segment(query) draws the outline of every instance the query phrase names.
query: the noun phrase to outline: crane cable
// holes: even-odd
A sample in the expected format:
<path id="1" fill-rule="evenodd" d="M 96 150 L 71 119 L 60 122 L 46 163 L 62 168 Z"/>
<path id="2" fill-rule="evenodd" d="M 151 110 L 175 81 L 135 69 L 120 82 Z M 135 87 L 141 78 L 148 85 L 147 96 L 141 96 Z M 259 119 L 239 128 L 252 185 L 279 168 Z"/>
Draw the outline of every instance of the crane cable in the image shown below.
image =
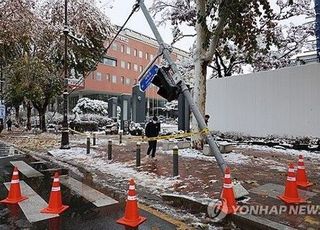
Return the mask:
<path id="1" fill-rule="evenodd" d="M 138 11 L 140 7 L 138 2 L 136 3 L 135 3 L 130 14 L 129 15 L 126 20 L 117 32 L 107 47 L 106 49 L 105 47 L 104 53 L 107 53 L 112 44 L 124 28 L 127 23 L 130 19 L 134 13 Z M 88 77 L 90 73 L 92 73 L 95 69 L 95 68 L 99 62 L 100 61 L 97 61 L 94 66 L 94 67 L 90 69 L 84 78 L 80 79 L 79 80 L 75 85 L 73 89 L 69 92 L 69 95 L 75 91 L 80 84 L 82 84 L 86 77 Z"/>

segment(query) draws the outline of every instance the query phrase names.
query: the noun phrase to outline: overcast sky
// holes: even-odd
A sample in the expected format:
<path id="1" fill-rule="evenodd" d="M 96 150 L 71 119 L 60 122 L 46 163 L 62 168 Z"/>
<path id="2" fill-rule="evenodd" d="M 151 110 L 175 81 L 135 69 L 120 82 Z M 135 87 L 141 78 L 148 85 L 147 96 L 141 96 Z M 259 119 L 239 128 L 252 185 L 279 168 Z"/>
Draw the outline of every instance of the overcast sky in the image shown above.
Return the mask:
<path id="1" fill-rule="evenodd" d="M 113 7 L 105 7 L 105 11 L 107 16 L 111 19 L 111 22 L 117 25 L 122 25 L 131 12 L 133 6 L 136 2 L 136 0 L 111 0 L 107 3 Z M 153 34 L 141 10 L 133 14 L 126 27 L 136 31 L 154 38 Z M 159 31 L 165 42 L 170 44 L 172 41 L 172 37 L 170 28 L 170 24 L 166 26 L 158 27 Z M 189 39 L 185 38 L 183 41 L 176 43 L 175 46 L 184 50 L 189 51 L 189 48 L 192 44 L 193 38 Z M 144 1 L 148 9 L 152 4 L 153 0 L 146 0 Z"/>

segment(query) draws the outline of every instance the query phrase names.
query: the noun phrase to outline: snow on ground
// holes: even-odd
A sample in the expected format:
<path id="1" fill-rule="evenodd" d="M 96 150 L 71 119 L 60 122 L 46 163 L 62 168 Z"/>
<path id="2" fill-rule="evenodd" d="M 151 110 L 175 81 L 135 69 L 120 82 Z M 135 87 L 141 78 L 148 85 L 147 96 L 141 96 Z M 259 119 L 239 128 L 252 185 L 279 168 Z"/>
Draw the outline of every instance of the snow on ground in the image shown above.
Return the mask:
<path id="1" fill-rule="evenodd" d="M 265 166 L 271 169 L 278 170 L 276 171 L 283 172 L 287 172 L 287 165 L 279 162 L 277 161 L 271 160 L 269 159 L 259 158 L 257 164 L 259 165 L 263 165 L 265 168 Z"/>
<path id="2" fill-rule="evenodd" d="M 109 174 L 121 179 L 125 180 L 129 180 L 130 178 L 134 178 L 137 184 L 149 188 L 153 193 L 158 194 L 162 193 L 164 191 L 173 190 L 173 185 L 179 182 L 179 180 L 170 177 L 158 176 L 156 174 L 147 172 L 139 172 L 126 163 L 119 163 L 105 160 L 101 157 L 97 158 L 98 154 L 93 150 L 91 150 L 90 155 L 86 155 L 86 148 L 73 148 L 69 150 L 57 149 L 49 151 L 51 155 L 55 156 L 62 160 L 68 161 L 72 161 L 73 164 L 79 164 L 84 163 L 86 167 L 89 167 L 93 170 L 98 170 L 103 173 Z"/>
<path id="3" fill-rule="evenodd" d="M 204 155 L 198 150 L 187 148 L 188 149 L 183 149 L 179 150 L 179 155 L 183 157 L 190 158 L 192 158 L 202 160 L 213 162 L 215 162 L 216 161 L 214 157 L 215 156 L 208 156 Z M 223 157 L 227 163 L 234 164 L 245 164 L 249 163 L 251 157 L 243 155 L 242 153 L 232 152 L 231 153 L 225 154 L 223 154 Z M 172 155 L 172 151 L 164 151 L 164 153 Z"/>
<path id="4" fill-rule="evenodd" d="M 270 152 L 281 153 L 293 156 L 297 156 L 301 154 L 305 157 L 310 157 L 308 158 L 316 159 L 320 158 L 320 153 L 317 153 L 303 150 L 285 149 L 278 149 L 266 146 L 254 145 L 239 145 L 238 148 L 246 149 L 250 148 L 255 150 L 266 151 Z"/>

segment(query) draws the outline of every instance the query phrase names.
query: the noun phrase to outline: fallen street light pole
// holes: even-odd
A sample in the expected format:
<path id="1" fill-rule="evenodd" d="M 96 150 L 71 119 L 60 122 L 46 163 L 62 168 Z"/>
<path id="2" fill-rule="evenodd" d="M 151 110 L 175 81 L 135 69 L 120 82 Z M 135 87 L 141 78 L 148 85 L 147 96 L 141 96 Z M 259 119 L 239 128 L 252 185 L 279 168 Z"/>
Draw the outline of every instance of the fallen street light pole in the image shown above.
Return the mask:
<path id="1" fill-rule="evenodd" d="M 201 114 L 199 109 L 193 100 L 188 88 L 182 79 L 178 69 L 176 65 L 172 60 L 170 56 L 170 53 L 168 49 L 166 49 L 165 44 L 151 16 L 144 3 L 144 0 L 136 0 L 140 7 L 153 33 L 162 51 L 165 58 L 168 62 L 173 71 L 176 76 L 174 79 L 175 83 L 179 86 L 185 98 L 189 104 L 192 112 L 197 121 L 200 130 L 205 130 L 207 127 L 204 118 Z M 223 174 L 226 167 L 226 164 L 219 149 L 210 132 L 206 132 L 206 139 L 210 147 L 210 149 L 214 154 L 214 156 Z"/>

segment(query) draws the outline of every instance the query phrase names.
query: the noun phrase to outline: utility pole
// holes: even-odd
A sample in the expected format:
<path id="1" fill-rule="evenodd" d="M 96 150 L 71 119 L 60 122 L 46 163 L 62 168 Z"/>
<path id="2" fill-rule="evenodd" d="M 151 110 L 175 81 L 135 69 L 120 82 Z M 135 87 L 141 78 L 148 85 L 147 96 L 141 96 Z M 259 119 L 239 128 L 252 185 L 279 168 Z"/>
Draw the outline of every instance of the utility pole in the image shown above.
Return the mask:
<path id="1" fill-rule="evenodd" d="M 1 113 L 0 121 L 0 125 L 3 127 L 4 126 L 5 116 L 4 98 L 4 94 L 3 90 L 4 84 L 3 71 L 3 67 L 5 63 L 4 62 L 4 41 L 2 40 L 0 40 L 1 57 L 0 62 L 1 60 L 0 67 L 0 100 L 0 105 L 3 109 L 4 113 Z"/>
<path id="2" fill-rule="evenodd" d="M 315 29 L 316 37 L 317 53 L 318 62 L 320 62 L 320 0 L 315 0 L 315 6 L 316 20 L 316 24 Z"/>
<path id="3" fill-rule="evenodd" d="M 64 47 L 64 82 L 63 103 L 63 121 L 62 128 L 61 145 L 60 149 L 68 149 L 70 148 L 69 143 L 69 137 L 68 116 L 68 67 L 67 58 L 68 54 L 67 53 L 68 49 L 67 44 L 68 46 L 68 35 L 69 31 L 67 19 L 67 0 L 65 0 L 64 11 L 65 9 L 65 19 L 64 30 L 63 30 L 65 42 Z"/>
<path id="4" fill-rule="evenodd" d="M 137 1 L 156 39 L 162 51 L 165 58 L 168 62 L 174 73 L 174 79 L 175 83 L 179 85 L 184 96 L 186 100 L 189 104 L 192 112 L 198 123 L 199 129 L 203 130 L 207 128 L 203 117 L 201 114 L 199 109 L 193 100 L 191 95 L 186 84 L 182 80 L 181 76 L 177 67 L 175 63 L 172 61 L 169 50 L 164 46 L 166 46 L 158 30 L 157 29 L 153 20 L 144 3 L 144 0 L 137 0 Z M 226 166 L 226 164 L 216 143 L 213 139 L 212 135 L 210 133 L 206 133 L 206 139 L 210 147 L 210 150 L 213 152 L 219 166 L 223 174 Z"/>
<path id="5" fill-rule="evenodd" d="M 0 99 L 0 104 L 4 103 L 3 102 L 4 97 L 3 92 L 3 73 L 4 57 L 4 53 L 3 55 L 4 49 L 4 44 L 3 40 L 0 40 L 1 52 L 1 56 L 0 71 L 1 71 L 0 74 L 1 74 L 0 79 L 0 94 L 1 92 Z"/>

